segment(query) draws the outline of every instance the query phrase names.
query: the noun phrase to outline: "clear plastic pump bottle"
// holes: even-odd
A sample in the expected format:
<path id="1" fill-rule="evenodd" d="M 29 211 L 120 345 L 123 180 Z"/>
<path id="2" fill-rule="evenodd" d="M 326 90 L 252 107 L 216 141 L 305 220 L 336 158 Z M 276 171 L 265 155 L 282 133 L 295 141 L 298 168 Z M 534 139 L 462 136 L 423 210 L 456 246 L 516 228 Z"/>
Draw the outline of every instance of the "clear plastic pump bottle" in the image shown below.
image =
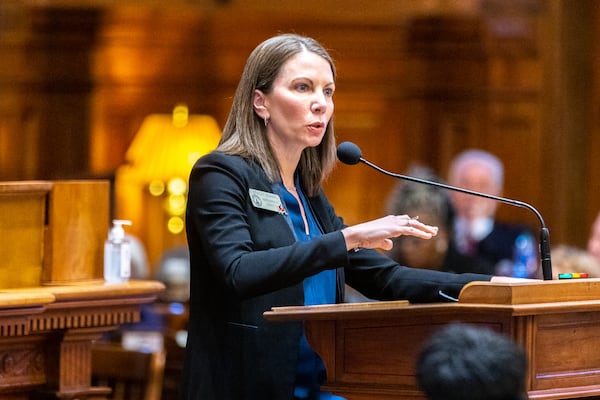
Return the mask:
<path id="1" fill-rule="evenodd" d="M 113 220 L 113 225 L 109 232 L 108 236 L 104 246 L 104 278 L 107 283 L 115 283 L 124 282 L 129 279 L 131 272 L 131 250 L 129 241 L 125 237 L 125 233 L 123 225 L 132 225 L 131 221 L 125 220 Z"/>

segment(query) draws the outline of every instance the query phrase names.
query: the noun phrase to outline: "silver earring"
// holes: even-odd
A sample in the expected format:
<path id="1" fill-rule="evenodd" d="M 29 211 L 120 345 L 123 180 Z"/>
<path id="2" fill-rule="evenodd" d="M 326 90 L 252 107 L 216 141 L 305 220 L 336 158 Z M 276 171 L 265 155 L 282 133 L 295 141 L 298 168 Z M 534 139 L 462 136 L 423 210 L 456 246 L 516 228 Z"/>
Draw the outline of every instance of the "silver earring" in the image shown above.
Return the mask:
<path id="1" fill-rule="evenodd" d="M 267 128 L 269 121 L 268 117 L 264 117 L 264 122 L 265 128 L 266 126 Z"/>

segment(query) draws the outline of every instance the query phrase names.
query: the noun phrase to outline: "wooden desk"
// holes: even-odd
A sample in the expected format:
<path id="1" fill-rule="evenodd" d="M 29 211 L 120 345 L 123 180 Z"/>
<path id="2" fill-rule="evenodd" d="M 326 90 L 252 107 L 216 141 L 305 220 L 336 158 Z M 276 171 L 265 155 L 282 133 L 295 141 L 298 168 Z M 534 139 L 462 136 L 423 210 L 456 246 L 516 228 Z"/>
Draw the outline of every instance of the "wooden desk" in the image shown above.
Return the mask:
<path id="1" fill-rule="evenodd" d="M 132 281 L 122 284 L 105 284 L 103 277 L 103 244 L 108 232 L 109 212 L 109 182 L 101 180 L 84 180 L 80 181 L 40 181 L 0 182 L 0 334 L 0 400 L 43 399 L 104 400 L 110 389 L 91 386 L 91 344 L 104 332 L 115 329 L 120 324 L 138 322 L 140 318 L 140 305 L 154 301 L 164 287 L 162 283 L 151 281 Z"/>
<path id="2" fill-rule="evenodd" d="M 107 284 L 100 282 L 81 285 L 36 287 L 27 289 L 0 289 L 0 399 L 79 399 L 105 399 L 110 389 L 101 387 L 91 387 L 91 342 L 100 337 L 103 332 L 115 329 L 119 324 L 137 322 L 140 316 L 139 306 L 144 303 L 152 302 L 164 288 L 162 283 L 151 281 L 133 281 L 123 284 Z"/>
<path id="3" fill-rule="evenodd" d="M 414 370 L 415 361 L 422 344 L 432 332 L 444 324 L 457 321 L 490 327 L 509 336 L 524 348 L 529 358 L 528 384 L 530 399 L 559 399 L 600 397 L 600 278 L 565 281 L 543 281 L 532 283 L 501 283 L 479 282 L 469 284 L 462 291 L 458 303 L 412 304 L 402 301 L 346 304 L 303 307 L 280 307 L 264 314 L 267 319 L 275 321 L 292 321 L 303 320 L 309 342 L 322 358 L 327 368 L 327 382 L 324 388 L 351 400 L 425 399 L 424 395 L 417 389 Z"/>

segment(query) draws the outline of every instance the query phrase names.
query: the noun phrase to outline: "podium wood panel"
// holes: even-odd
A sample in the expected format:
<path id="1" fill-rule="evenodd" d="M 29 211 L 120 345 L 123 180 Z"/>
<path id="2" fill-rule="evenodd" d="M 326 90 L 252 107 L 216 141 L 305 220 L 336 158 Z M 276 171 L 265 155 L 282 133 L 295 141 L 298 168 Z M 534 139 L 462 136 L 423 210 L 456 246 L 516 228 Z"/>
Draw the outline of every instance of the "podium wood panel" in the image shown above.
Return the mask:
<path id="1" fill-rule="evenodd" d="M 457 303 L 411 304 L 405 301 L 344 304 L 301 307 L 279 307 L 265 313 L 265 318 L 275 321 L 304 321 L 307 336 L 311 345 L 322 358 L 327 369 L 327 381 L 323 388 L 351 400 L 376 399 L 382 400 L 401 399 L 426 399 L 417 387 L 414 368 L 417 356 L 424 341 L 436 330 L 446 324 L 458 321 L 491 328 L 510 337 L 524 348 L 529 358 L 527 385 L 530 399 L 597 398 L 600 394 L 600 279 L 581 279 L 581 280 L 508 283 L 474 282 L 464 287 Z"/>

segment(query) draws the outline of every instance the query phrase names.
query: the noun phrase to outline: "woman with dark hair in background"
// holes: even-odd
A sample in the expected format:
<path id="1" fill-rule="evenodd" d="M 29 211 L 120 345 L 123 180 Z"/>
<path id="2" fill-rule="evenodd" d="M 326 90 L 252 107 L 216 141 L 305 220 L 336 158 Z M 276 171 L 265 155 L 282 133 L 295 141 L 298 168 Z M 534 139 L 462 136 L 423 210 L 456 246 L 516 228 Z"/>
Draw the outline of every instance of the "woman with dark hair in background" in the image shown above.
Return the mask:
<path id="1" fill-rule="evenodd" d="M 420 221 L 426 224 L 438 227 L 438 233 L 429 240 L 423 240 L 410 236 L 400 236 L 393 239 L 394 247 L 385 253 L 400 264 L 415 268 L 421 268 L 460 273 L 467 272 L 476 272 L 493 269 L 486 260 L 460 253 L 457 248 L 454 232 L 454 223 L 455 211 L 450 197 L 446 189 L 415 182 L 399 180 L 391 192 L 385 209 L 388 214 L 400 215 L 404 214 L 418 216 Z M 430 181 L 443 183 L 441 179 L 428 167 L 417 165 L 408 170 L 407 175 Z"/>

